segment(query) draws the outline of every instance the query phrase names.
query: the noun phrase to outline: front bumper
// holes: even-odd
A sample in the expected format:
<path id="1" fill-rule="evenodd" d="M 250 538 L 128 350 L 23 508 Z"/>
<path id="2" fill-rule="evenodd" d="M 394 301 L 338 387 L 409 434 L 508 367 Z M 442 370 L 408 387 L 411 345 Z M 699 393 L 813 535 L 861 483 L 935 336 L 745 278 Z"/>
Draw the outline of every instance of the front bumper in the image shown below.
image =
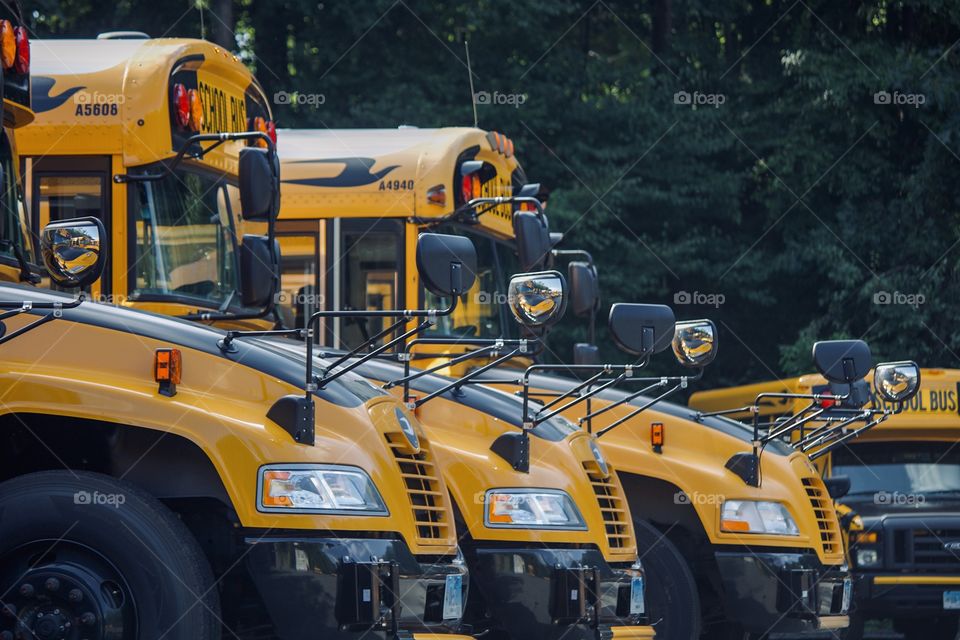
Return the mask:
<path id="1" fill-rule="evenodd" d="M 519 640 L 595 640 L 599 637 L 632 639 L 652 636 L 654 630 L 646 624 L 643 600 L 643 571 L 627 566 L 611 566 L 599 551 L 587 549 L 555 549 L 512 547 L 500 548 L 464 547 L 474 587 L 467 620 L 477 631 L 495 621 L 490 633 Z"/>
<path id="2" fill-rule="evenodd" d="M 748 632 L 760 634 L 801 634 L 848 627 L 849 622 L 847 615 L 852 594 L 852 586 L 847 568 L 824 566 L 814 553 L 782 553 L 716 552 L 716 557 L 723 589 L 723 601 L 726 617 L 738 623 Z"/>
<path id="3" fill-rule="evenodd" d="M 417 635 L 452 634 L 460 632 L 463 608 L 467 600 L 468 574 L 465 565 L 447 559 L 429 563 L 419 562 L 403 541 L 393 540 L 296 537 L 246 538 L 246 567 L 280 639 L 299 640 L 308 637 L 322 637 L 329 640 L 354 640 L 365 637 L 386 638 L 400 633 Z M 459 588 L 459 594 L 448 593 L 448 589 Z"/>
<path id="4" fill-rule="evenodd" d="M 859 575 L 855 591 L 855 601 L 858 612 L 862 612 L 866 618 L 879 618 L 928 617 L 933 614 L 960 615 L 960 610 L 954 609 L 944 610 L 944 593 L 948 591 L 960 592 L 960 575 L 874 574 L 870 572 Z"/>

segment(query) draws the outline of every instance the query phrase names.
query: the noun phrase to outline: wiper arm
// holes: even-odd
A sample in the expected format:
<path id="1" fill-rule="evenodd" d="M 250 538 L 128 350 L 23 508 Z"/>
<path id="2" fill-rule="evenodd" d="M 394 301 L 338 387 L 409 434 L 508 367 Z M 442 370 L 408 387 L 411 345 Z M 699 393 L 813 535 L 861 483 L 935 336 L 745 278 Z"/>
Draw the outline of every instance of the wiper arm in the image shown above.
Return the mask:
<path id="1" fill-rule="evenodd" d="M 229 308 L 233 300 L 236 296 L 238 292 L 236 288 L 233 288 L 223 302 L 218 308 L 218 313 L 222 314 L 226 312 Z"/>

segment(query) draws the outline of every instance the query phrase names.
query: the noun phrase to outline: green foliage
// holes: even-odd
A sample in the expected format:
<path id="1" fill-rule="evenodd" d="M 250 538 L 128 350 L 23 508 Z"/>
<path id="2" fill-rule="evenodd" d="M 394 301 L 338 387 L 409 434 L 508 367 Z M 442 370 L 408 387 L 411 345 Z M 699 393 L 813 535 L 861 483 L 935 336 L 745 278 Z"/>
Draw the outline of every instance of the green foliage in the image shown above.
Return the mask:
<path id="1" fill-rule="evenodd" d="M 960 6 L 946 0 L 845 2 L 828 1 L 584 0 L 449 3 L 433 0 L 345 2 L 225 0 L 232 7 L 236 44 L 267 90 L 323 94 L 323 105 L 276 106 L 277 120 L 286 127 L 366 127 L 470 125 L 473 117 L 463 41 L 469 39 L 476 91 L 526 95 L 523 105 L 478 105 L 479 125 L 513 136 L 529 176 L 551 188 L 551 227 L 566 234 L 564 246 L 590 249 L 600 266 L 605 306 L 618 300 L 672 303 L 679 292 L 723 295 L 722 305 L 676 305 L 679 318 L 714 317 L 721 331 L 721 356 L 707 376 L 714 384 L 733 383 L 810 370 L 810 343 L 827 337 L 864 337 L 878 358 L 914 358 L 926 366 L 959 366 L 960 334 L 952 325 L 960 310 L 960 113 Z M 43 35 L 91 36 L 108 29 L 139 29 L 155 34 L 198 36 L 202 30 L 196 2 L 161 3 L 132 0 L 105 4 L 82 0 L 32 2 L 34 30 Z M 551 345 L 564 358 L 584 335 L 583 321 L 566 320 Z M 703 100 L 722 94 L 723 104 L 676 104 L 675 94 L 682 91 Z M 223 2 L 206 1 L 206 33 Z M 604 357 L 620 359 L 600 329 Z M 876 104 L 878 91 L 890 92 L 892 104 Z M 922 94 L 924 104 L 892 103 Z M 894 304 L 875 303 L 887 291 Z"/>

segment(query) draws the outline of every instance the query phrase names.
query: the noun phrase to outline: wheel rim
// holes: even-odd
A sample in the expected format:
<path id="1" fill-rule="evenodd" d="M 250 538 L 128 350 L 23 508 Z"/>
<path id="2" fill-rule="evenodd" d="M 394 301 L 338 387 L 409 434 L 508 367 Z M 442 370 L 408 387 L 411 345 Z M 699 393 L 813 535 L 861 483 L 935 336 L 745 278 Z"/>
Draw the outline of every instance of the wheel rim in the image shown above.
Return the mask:
<path id="1" fill-rule="evenodd" d="M 67 541 L 39 540 L 21 546 L 5 554 L 0 560 L 0 640 L 117 640 L 136 636 L 136 605 L 129 587 L 121 572 L 98 552 L 84 545 Z"/>

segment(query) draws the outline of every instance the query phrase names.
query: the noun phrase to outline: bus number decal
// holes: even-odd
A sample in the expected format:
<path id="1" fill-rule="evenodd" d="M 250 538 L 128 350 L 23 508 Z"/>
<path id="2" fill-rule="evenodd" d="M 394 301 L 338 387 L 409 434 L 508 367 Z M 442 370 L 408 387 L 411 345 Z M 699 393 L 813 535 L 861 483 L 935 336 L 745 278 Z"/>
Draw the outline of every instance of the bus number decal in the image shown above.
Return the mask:
<path id="1" fill-rule="evenodd" d="M 414 189 L 414 179 L 408 180 L 384 180 L 379 183 L 379 191 L 405 191 Z"/>
<path id="2" fill-rule="evenodd" d="M 103 116 L 116 116 L 119 112 L 119 104 L 115 102 L 99 102 L 97 103 L 89 103 L 77 104 L 75 112 L 75 116 L 80 117 Z"/>

